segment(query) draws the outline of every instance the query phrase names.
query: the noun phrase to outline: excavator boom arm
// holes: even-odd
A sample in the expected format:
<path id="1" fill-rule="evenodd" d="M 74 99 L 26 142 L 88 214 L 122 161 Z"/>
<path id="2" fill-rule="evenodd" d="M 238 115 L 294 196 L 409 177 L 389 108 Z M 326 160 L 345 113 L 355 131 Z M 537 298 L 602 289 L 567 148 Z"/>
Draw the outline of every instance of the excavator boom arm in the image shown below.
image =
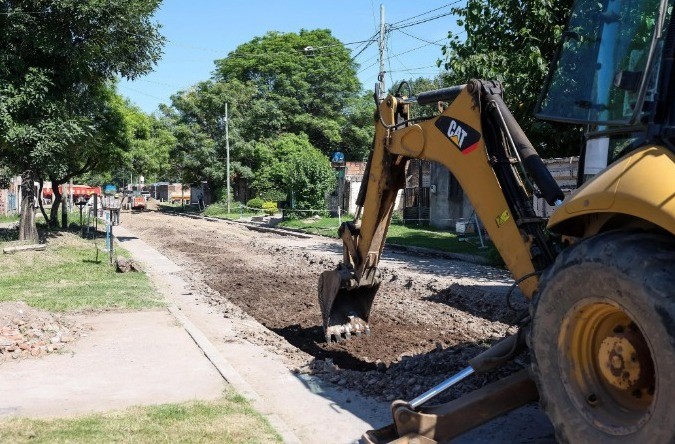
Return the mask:
<path id="1" fill-rule="evenodd" d="M 405 186 L 405 170 L 408 159 L 431 160 L 442 164 L 455 176 L 470 200 L 490 237 L 525 295 L 531 299 L 538 285 L 537 273 L 552 262 L 554 255 L 544 228 L 545 220 L 537 217 L 532 208 L 531 198 L 516 164 L 521 161 L 550 204 L 562 198 L 562 193 L 525 137 L 501 99 L 501 87 L 495 82 L 473 81 L 466 85 L 425 93 L 417 98 L 418 103 L 428 103 L 433 100 L 447 100 L 450 104 L 439 116 L 416 120 L 409 119 L 410 99 L 389 96 L 379 104 L 375 138 L 357 203 L 361 205 L 355 221 L 344 223 L 338 232 L 344 243 L 344 259 L 339 270 L 324 272 L 319 283 L 319 293 L 327 341 L 370 331 L 368 320 L 371 305 L 380 284 L 378 267 L 398 192 Z"/>

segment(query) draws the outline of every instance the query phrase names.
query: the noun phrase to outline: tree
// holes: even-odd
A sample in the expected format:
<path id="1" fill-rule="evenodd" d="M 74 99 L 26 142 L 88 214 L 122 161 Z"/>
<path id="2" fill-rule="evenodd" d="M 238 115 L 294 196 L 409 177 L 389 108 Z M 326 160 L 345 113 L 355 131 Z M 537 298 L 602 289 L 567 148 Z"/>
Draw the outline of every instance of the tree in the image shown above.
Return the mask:
<path id="1" fill-rule="evenodd" d="M 458 23 L 466 32 L 466 40 L 461 40 L 459 35 L 449 34 L 450 40 L 443 50 L 446 57 L 445 64 L 450 80 L 457 85 L 473 78 L 499 80 L 505 85 L 505 101 L 524 130 L 543 156 L 566 156 L 577 152 L 581 138 L 580 127 L 539 121 L 532 117 L 533 109 L 561 39 L 572 6 L 573 0 L 468 0 L 465 7 L 452 9 L 454 13 L 461 17 Z"/>
<path id="2" fill-rule="evenodd" d="M 306 135 L 285 134 L 268 142 L 269 150 L 269 162 L 259 170 L 253 183 L 254 188 L 264 197 L 269 198 L 279 194 L 291 202 L 293 208 L 305 210 L 325 209 L 325 195 L 332 190 L 335 184 L 335 173 L 330 164 L 328 157 L 312 145 Z"/>
<path id="3" fill-rule="evenodd" d="M 347 103 L 344 113 L 347 123 L 342 129 L 341 138 L 342 139 L 339 150 L 345 154 L 346 159 L 357 161 L 365 161 L 372 144 L 375 130 L 374 124 L 376 105 L 373 91 L 367 91 L 359 96 L 350 99 Z"/>
<path id="4" fill-rule="evenodd" d="M 311 143 L 327 155 L 341 147 L 344 126 L 349 124 L 345 112 L 358 96 L 360 84 L 356 76 L 356 65 L 346 47 L 327 30 L 301 30 L 299 34 L 270 32 L 238 47 L 224 59 L 217 60 L 214 80 L 227 83 L 237 80 L 255 87 L 255 105 L 265 105 L 258 109 L 252 108 L 250 112 L 260 117 L 255 120 L 258 127 L 256 139 L 272 137 L 281 133 L 307 134 Z"/>
<path id="5" fill-rule="evenodd" d="M 91 0 L 5 0 L 0 6 L 0 28 L 3 32 L 0 48 L 0 131 L 0 160 L 23 173 L 24 178 L 21 235 L 28 239 L 35 239 L 33 180 L 43 178 L 47 173 L 66 177 L 75 173 L 70 167 L 81 168 L 82 148 L 100 142 L 112 133 L 106 131 L 105 109 L 95 102 L 106 97 L 107 83 L 117 76 L 133 78 L 149 72 L 161 53 L 162 38 L 158 32 L 158 26 L 149 21 L 161 0 L 120 0 L 116 2 Z M 104 134 L 98 134 L 96 130 L 104 130 Z"/>
<path id="6" fill-rule="evenodd" d="M 59 186 L 84 173 L 100 173 L 112 170 L 122 165 L 125 159 L 125 154 L 132 148 L 124 115 L 125 103 L 112 86 L 105 86 L 95 94 L 87 94 L 80 98 L 82 108 L 75 111 L 75 115 L 80 116 L 79 120 L 84 131 L 71 139 L 68 143 L 58 142 L 46 152 L 44 159 L 36 170 L 40 184 L 45 177 L 51 181 L 54 195 L 49 220 L 52 226 L 57 226 L 59 204 L 66 204 L 59 191 Z M 62 226 L 67 226 L 67 218 L 63 218 Z"/>
<path id="7" fill-rule="evenodd" d="M 147 114 L 126 100 L 123 109 L 126 131 L 125 137 L 130 141 L 130 150 L 125 154 L 124 167 L 125 173 L 131 173 L 135 176 L 145 176 L 146 181 L 153 181 L 168 174 L 170 155 L 176 144 L 176 139 L 167 120 L 151 114 Z"/>
<path id="8" fill-rule="evenodd" d="M 245 144 L 245 140 L 254 140 L 257 136 L 257 111 L 264 107 L 252 105 L 254 90 L 253 86 L 236 80 L 227 83 L 208 80 L 197 84 L 185 91 L 181 91 L 171 97 L 173 107 L 162 107 L 162 112 L 172 123 L 176 143 L 171 158 L 173 166 L 178 176 L 191 183 L 207 180 L 214 189 L 225 184 L 226 172 L 225 108 L 228 104 L 228 118 L 237 123 L 230 126 L 229 134 L 231 147 L 239 147 Z M 240 174 L 247 175 L 249 171 L 246 159 L 239 154 L 241 150 L 232 148 L 232 162 L 231 169 Z"/>

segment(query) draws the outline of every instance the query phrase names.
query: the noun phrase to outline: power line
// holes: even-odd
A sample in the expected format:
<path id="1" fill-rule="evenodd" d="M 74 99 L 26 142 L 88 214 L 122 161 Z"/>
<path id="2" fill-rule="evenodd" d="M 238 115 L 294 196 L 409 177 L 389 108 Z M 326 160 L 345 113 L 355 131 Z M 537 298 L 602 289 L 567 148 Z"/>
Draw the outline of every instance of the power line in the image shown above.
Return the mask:
<path id="1" fill-rule="evenodd" d="M 149 80 L 145 79 L 135 79 L 135 81 L 140 81 L 142 82 L 154 84 L 162 86 L 166 86 L 179 89 L 184 88 L 173 84 L 166 83 L 158 81 Z"/>
<path id="2" fill-rule="evenodd" d="M 408 68 L 399 70 L 394 70 L 390 72 L 410 72 L 415 71 L 432 68 L 438 68 L 438 66 L 436 65 L 430 65 L 428 66 L 412 68 Z"/>
<path id="3" fill-rule="evenodd" d="M 396 30 L 409 27 L 416 26 L 420 24 L 439 19 L 440 18 L 445 17 L 450 15 L 454 15 L 453 11 L 448 13 L 440 14 L 429 18 L 410 23 L 390 27 L 390 30 Z"/>
<path id="4" fill-rule="evenodd" d="M 400 29 L 396 29 L 397 31 L 406 35 L 412 38 L 423 42 L 440 46 L 444 46 L 439 43 L 435 43 L 408 33 Z"/>
<path id="5" fill-rule="evenodd" d="M 403 23 L 428 14 L 445 8 L 462 2 L 464 0 L 457 0 L 455 1 L 436 8 L 427 11 L 405 19 L 392 23 L 392 26 L 395 25 Z"/>
<path id="6" fill-rule="evenodd" d="M 394 55 L 392 57 L 403 55 L 421 48 L 432 45 L 432 44 L 436 44 L 441 41 L 445 40 L 445 37 L 434 42 L 430 42 L 411 49 L 405 51 Z"/>
<path id="7" fill-rule="evenodd" d="M 160 98 L 156 96 L 149 94 L 143 91 L 138 90 L 133 88 L 131 88 L 125 85 L 117 85 L 121 88 L 129 90 L 139 94 L 147 96 L 158 100 L 162 101 L 166 100 L 164 98 Z"/>
<path id="8" fill-rule="evenodd" d="M 368 39 L 359 41 L 343 43 L 336 43 L 334 44 L 317 47 L 313 47 L 309 46 L 305 49 L 311 48 L 312 51 L 328 48 L 335 47 L 353 45 L 358 45 L 366 43 L 372 43 L 375 36 L 376 38 L 377 34 L 376 32 L 376 34 L 372 36 Z M 305 50 L 301 50 L 299 51 L 303 51 Z"/>
<path id="9" fill-rule="evenodd" d="M 358 57 L 376 41 L 374 40 L 372 40 L 372 41 L 361 49 L 356 55 L 351 58 L 353 62 Z"/>

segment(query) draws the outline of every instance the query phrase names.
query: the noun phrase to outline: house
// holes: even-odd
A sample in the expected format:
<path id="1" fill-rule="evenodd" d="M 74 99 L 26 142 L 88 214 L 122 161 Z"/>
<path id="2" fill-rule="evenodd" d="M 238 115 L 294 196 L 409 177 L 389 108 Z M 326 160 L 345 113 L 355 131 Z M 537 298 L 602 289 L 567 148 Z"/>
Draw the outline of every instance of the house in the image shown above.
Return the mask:
<path id="1" fill-rule="evenodd" d="M 433 227 L 455 229 L 474 217 L 473 207 L 456 178 L 442 165 L 432 162 L 430 178 L 430 211 L 429 222 Z M 577 183 L 578 157 L 568 157 L 566 158 L 543 159 L 544 163 L 551 173 L 553 177 L 567 196 L 576 188 Z M 553 210 L 541 197 L 533 196 L 533 206 L 537 215 L 541 217 L 549 217 Z"/>
<path id="2" fill-rule="evenodd" d="M 17 176 L 10 179 L 7 188 L 0 189 L 0 215 L 8 216 L 6 215 L 17 213 L 20 207 L 21 193 L 20 187 L 21 183 L 21 176 Z"/>

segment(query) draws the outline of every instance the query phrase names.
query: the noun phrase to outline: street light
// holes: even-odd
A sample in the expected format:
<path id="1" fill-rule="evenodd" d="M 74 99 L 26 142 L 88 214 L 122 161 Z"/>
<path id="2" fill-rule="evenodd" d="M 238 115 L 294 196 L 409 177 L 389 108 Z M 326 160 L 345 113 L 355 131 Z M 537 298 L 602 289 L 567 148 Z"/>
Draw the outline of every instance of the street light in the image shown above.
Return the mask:
<path id="1" fill-rule="evenodd" d="M 230 166 L 229 143 L 229 127 L 228 106 L 228 102 L 225 105 L 225 117 L 221 120 L 225 122 L 226 145 L 226 179 L 227 187 L 226 185 L 227 199 L 227 213 L 230 214 Z"/>

